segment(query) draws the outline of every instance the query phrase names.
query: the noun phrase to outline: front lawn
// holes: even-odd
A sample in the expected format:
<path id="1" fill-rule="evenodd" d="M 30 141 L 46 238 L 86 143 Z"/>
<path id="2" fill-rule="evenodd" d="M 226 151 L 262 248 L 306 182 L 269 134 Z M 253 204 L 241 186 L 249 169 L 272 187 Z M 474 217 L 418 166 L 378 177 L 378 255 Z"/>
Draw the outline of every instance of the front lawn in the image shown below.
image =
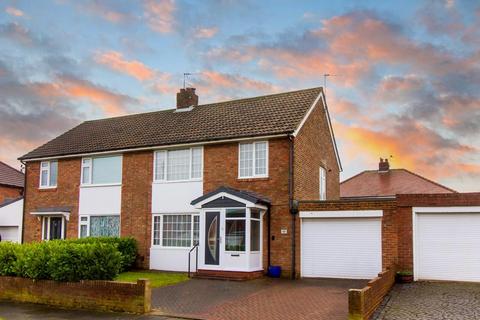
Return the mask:
<path id="1" fill-rule="evenodd" d="M 119 274 L 115 279 L 115 281 L 124 282 L 137 282 L 138 279 L 150 279 L 151 287 L 154 288 L 170 285 L 182 282 L 188 280 L 187 274 L 182 273 L 164 272 L 142 271 L 132 271 Z"/>

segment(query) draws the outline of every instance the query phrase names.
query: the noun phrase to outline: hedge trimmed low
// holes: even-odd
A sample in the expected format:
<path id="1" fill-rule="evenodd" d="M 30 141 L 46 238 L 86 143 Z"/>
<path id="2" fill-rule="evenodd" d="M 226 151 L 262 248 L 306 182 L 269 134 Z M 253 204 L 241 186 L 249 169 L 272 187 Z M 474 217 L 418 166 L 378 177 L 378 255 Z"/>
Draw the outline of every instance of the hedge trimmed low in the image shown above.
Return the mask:
<path id="1" fill-rule="evenodd" d="M 88 238 L 75 240 L 56 240 L 37 243 L 21 244 L 15 244 L 7 242 L 0 242 L 0 276 L 16 276 L 34 279 L 47 279 L 59 281 L 104 280 L 113 280 L 119 273 L 133 264 L 136 256 L 136 243 L 134 239 L 128 238 Z"/>

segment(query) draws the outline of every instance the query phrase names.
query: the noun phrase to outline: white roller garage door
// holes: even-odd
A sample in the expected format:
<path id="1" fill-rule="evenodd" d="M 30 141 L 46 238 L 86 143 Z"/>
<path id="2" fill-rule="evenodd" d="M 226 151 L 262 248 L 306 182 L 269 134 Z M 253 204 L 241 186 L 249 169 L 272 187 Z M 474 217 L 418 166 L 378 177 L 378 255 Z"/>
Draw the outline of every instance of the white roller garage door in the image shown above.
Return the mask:
<path id="1" fill-rule="evenodd" d="M 445 280 L 468 281 L 480 281 L 480 213 L 417 213 L 414 224 L 415 234 L 414 268 L 415 278 L 419 280 Z"/>
<path id="2" fill-rule="evenodd" d="M 302 218 L 301 239 L 301 269 L 302 277 L 314 277 L 370 279 L 378 275 L 382 267 L 381 256 L 381 217 L 376 217 L 348 217 L 344 218 Z"/>
<path id="3" fill-rule="evenodd" d="M 1 240 L 3 241 L 7 241 L 18 242 L 18 227 L 1 227 L 0 225 L 0 232 Z"/>

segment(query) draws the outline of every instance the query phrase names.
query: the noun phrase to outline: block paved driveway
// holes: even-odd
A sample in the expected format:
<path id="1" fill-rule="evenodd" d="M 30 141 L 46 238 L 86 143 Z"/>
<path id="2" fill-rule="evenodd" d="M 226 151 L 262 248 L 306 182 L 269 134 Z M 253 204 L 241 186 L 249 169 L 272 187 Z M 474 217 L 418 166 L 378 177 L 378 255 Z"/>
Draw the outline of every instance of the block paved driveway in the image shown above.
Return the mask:
<path id="1" fill-rule="evenodd" d="M 311 319 L 346 320 L 348 312 L 348 288 L 362 288 L 368 280 L 311 279 L 295 280 L 272 279 L 266 278 L 242 282 L 215 280 L 195 279 L 172 286 L 154 289 L 152 295 L 152 306 L 158 310 L 157 314 L 198 319 L 233 319 L 237 320 L 246 319 Z"/>
<path id="2" fill-rule="evenodd" d="M 429 282 L 418 282 L 410 284 L 396 285 L 386 298 L 382 307 L 377 312 L 373 319 L 378 320 L 458 320 L 469 320 L 480 319 L 480 283 Z"/>

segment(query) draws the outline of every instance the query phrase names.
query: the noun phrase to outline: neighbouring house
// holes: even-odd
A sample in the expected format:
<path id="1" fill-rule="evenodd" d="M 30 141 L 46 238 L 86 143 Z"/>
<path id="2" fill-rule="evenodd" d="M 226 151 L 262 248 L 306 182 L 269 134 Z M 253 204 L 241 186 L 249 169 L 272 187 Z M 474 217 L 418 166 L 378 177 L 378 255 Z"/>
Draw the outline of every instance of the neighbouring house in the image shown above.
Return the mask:
<path id="1" fill-rule="evenodd" d="M 300 275 L 300 226 L 296 200 L 339 200 L 339 183 L 340 161 L 322 87 L 244 99 L 200 105 L 194 88 L 184 88 L 177 95 L 177 107 L 173 109 L 85 122 L 21 157 L 26 167 L 26 180 L 23 241 L 28 242 L 41 240 L 101 236 L 133 236 L 139 241 L 139 266 L 159 270 L 184 271 L 198 267 L 198 272 L 205 275 L 249 278 L 263 274 L 269 265 L 281 265 L 284 275 Z"/>
<path id="2" fill-rule="evenodd" d="M 3 241 L 8 241 L 21 242 L 22 219 L 23 213 L 23 200 L 24 178 L 24 174 L 16 169 L 0 161 L 0 239 Z"/>
<path id="3" fill-rule="evenodd" d="M 365 198 L 393 198 L 398 194 L 421 194 L 444 193 L 455 193 L 456 191 L 412 172 L 406 169 L 391 169 L 388 159 L 384 159 L 380 158 L 379 166 L 378 170 L 366 170 L 340 183 L 340 196 L 342 199 Z"/>
<path id="4" fill-rule="evenodd" d="M 390 169 L 388 160 L 380 159 L 379 170 L 365 171 L 340 183 L 340 200 L 316 201 L 304 201 L 300 202 L 301 234 L 301 243 L 302 253 L 299 259 L 303 276 L 352 278 L 372 278 L 380 271 L 391 267 L 412 272 L 416 280 L 480 281 L 480 232 L 480 193 L 460 193 L 405 169 Z"/>

